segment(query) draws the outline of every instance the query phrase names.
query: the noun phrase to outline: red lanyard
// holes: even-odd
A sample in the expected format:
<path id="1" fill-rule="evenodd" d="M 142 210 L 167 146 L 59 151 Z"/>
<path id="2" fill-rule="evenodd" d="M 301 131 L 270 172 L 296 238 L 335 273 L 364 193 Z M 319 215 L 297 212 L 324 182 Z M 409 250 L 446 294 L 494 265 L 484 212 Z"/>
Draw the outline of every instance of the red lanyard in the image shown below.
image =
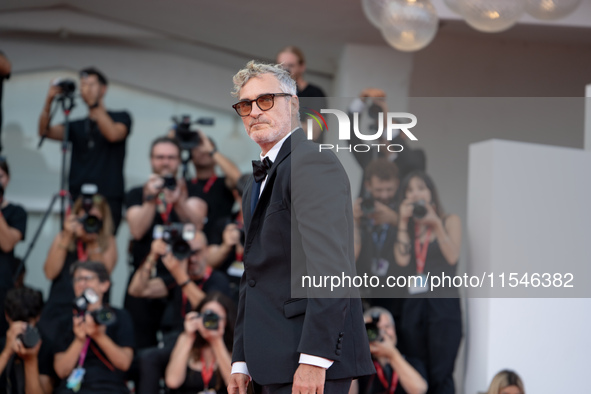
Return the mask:
<path id="1" fill-rule="evenodd" d="M 169 203 L 165 205 L 167 206 L 166 207 L 165 212 L 161 212 L 160 215 L 162 219 L 164 224 L 168 224 L 170 214 L 172 210 L 173 206 L 173 204 Z M 164 203 L 159 197 L 157 200 L 157 205 L 164 205 Z"/>
<path id="2" fill-rule="evenodd" d="M 419 230 L 419 226 L 415 226 L 415 254 L 417 267 L 417 271 L 419 274 L 423 274 L 425 265 L 428 248 L 430 242 L 431 230 L 430 226 L 427 230 L 425 240 L 421 246 Z"/>
<path id="3" fill-rule="evenodd" d="M 79 357 L 78 367 L 82 367 L 85 361 L 86 356 L 87 354 L 88 348 L 90 344 L 91 339 L 88 337 L 87 337 L 82 350 Z"/>
<path id="4" fill-rule="evenodd" d="M 83 242 L 79 240 L 78 242 L 77 240 L 77 248 L 78 260 L 82 262 L 83 262 L 87 261 L 88 257 L 88 255 L 85 249 Z"/>
<path id="5" fill-rule="evenodd" d="M 198 285 L 201 290 L 203 290 L 203 287 L 205 283 L 209 278 L 211 275 L 213 268 L 207 265 L 206 269 L 202 282 Z M 185 293 L 183 291 L 182 294 L 182 305 L 181 314 L 184 320 L 186 313 L 186 306 L 188 299 Z"/>
<path id="6" fill-rule="evenodd" d="M 389 389 L 389 393 L 392 394 L 394 393 L 397 387 L 398 382 L 399 378 L 398 375 L 395 370 L 393 370 L 392 377 L 390 385 L 389 385 L 384 373 L 382 366 L 376 361 L 374 361 L 374 366 L 375 366 L 378 378 L 382 384 L 384 388 L 385 388 Z"/>
<path id="7" fill-rule="evenodd" d="M 217 179 L 217 177 L 216 175 L 212 175 L 208 180 L 205 185 L 204 184 L 203 191 L 204 193 L 208 193 L 213 185 Z"/>
<path id="8" fill-rule="evenodd" d="M 204 359 L 202 355 L 201 358 L 201 362 L 202 366 L 201 373 L 204 384 L 204 389 L 207 389 L 208 387 L 214 372 L 214 368 L 215 362 L 212 362 L 209 368 L 206 368 L 206 364 Z"/>

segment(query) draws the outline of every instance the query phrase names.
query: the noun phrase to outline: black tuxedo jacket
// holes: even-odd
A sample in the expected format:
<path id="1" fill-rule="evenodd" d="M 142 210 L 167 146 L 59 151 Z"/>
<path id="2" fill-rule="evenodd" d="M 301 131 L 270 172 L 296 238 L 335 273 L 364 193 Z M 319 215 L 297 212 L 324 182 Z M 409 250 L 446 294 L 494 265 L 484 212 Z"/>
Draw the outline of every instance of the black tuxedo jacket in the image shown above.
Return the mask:
<path id="1" fill-rule="evenodd" d="M 307 140 L 302 129 L 297 129 L 284 143 L 267 176 L 266 183 L 255 210 L 251 213 L 252 177 L 244 193 L 243 208 L 246 233 L 244 258 L 245 272 L 241 280 L 239 301 L 232 362 L 245 361 L 253 380 L 262 385 L 292 382 L 301 353 L 317 356 L 336 361 L 327 371 L 327 380 L 357 377 L 374 373 L 363 319 L 360 299 L 347 287 L 330 292 L 330 288 L 302 288 L 302 276 L 355 275 L 351 192 L 348 176 L 332 151 L 319 152 L 317 144 Z M 339 298 L 320 298 L 329 295 Z"/>

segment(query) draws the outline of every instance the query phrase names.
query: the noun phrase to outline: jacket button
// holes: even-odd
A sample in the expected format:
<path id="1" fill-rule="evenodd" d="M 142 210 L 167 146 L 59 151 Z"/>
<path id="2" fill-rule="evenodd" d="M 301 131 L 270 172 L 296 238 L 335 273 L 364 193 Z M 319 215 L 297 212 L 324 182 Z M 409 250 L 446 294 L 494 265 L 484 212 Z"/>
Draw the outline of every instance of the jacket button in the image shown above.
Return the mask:
<path id="1" fill-rule="evenodd" d="M 253 279 L 251 279 L 248 281 L 248 285 L 251 287 L 254 287 L 256 283 L 257 282 Z"/>
<path id="2" fill-rule="evenodd" d="M 339 337 L 343 337 L 344 336 L 344 332 L 340 332 L 339 335 Z"/>
<path id="3" fill-rule="evenodd" d="M 341 343 L 342 341 L 342 337 L 338 338 L 338 343 Z"/>
<path id="4" fill-rule="evenodd" d="M 339 356 L 341 355 L 341 350 L 336 350 L 335 353 L 338 357 Z"/>

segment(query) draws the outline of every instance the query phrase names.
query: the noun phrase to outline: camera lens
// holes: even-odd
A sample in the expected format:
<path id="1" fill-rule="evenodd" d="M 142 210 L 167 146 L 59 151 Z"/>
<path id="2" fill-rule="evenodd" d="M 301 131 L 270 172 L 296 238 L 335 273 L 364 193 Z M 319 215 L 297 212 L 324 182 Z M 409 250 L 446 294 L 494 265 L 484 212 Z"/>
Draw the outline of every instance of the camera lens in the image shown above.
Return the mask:
<path id="1" fill-rule="evenodd" d="M 172 242 L 171 248 L 172 254 L 179 260 L 183 260 L 189 257 L 191 253 L 191 249 L 190 246 L 185 240 L 181 239 L 177 239 L 173 244 Z"/>
<path id="2" fill-rule="evenodd" d="M 40 340 L 40 334 L 37 328 L 33 326 L 27 325 L 27 326 L 23 334 L 19 334 L 17 338 L 21 341 L 24 347 L 28 349 L 35 347 Z"/>
<path id="3" fill-rule="evenodd" d="M 427 212 L 426 205 L 425 207 L 425 202 L 421 200 L 414 203 L 413 204 L 413 212 L 412 214 L 415 219 L 421 219 L 426 216 Z"/>
<path id="4" fill-rule="evenodd" d="M 102 220 L 101 220 L 97 217 L 93 215 L 85 215 L 85 216 L 81 221 L 83 225 L 83 227 L 86 233 L 91 234 L 99 233 L 102 227 Z"/>
<path id="5" fill-rule="evenodd" d="M 217 330 L 219 326 L 219 322 L 220 318 L 219 317 L 215 312 L 208 310 L 203 313 L 203 324 L 206 329 L 213 330 Z"/>
<path id="6" fill-rule="evenodd" d="M 100 325 L 104 325 L 107 326 L 113 324 L 115 321 L 115 315 L 112 309 L 111 309 L 107 307 L 103 307 L 90 313 L 95 322 Z"/>

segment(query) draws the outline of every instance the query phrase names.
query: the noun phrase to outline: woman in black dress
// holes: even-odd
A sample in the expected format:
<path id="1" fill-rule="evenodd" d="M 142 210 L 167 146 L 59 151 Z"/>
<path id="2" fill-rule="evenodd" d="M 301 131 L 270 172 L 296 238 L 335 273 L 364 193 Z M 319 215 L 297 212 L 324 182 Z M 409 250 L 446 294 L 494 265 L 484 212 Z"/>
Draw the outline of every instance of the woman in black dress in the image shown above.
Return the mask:
<path id="1" fill-rule="evenodd" d="M 191 394 L 199 392 L 220 393 L 227 393 L 226 388 L 230 378 L 231 370 L 231 353 L 233 342 L 233 329 L 235 321 L 235 307 L 229 298 L 218 292 L 214 292 L 206 296 L 196 310 L 200 313 L 192 312 L 185 316 L 185 330 L 178 338 L 166 369 L 165 378 L 166 385 L 176 394 Z M 213 315 L 217 315 L 216 319 Z"/>
<path id="2" fill-rule="evenodd" d="M 454 287 L 440 288 L 430 291 L 430 284 L 426 277 L 446 275 L 453 278 L 456 273 L 457 264 L 459 259 L 462 233 L 460 218 L 456 215 L 444 213 L 433 180 L 423 171 L 416 171 L 408 175 L 403 181 L 400 191 L 399 213 L 400 217 L 398 229 L 397 241 L 394 246 L 394 252 L 397 263 L 401 266 L 407 266 L 414 271 L 413 275 L 420 276 L 425 282 L 423 288 L 412 283 L 408 286 L 409 296 L 402 313 L 401 341 L 406 355 L 420 358 L 426 363 L 428 375 L 428 393 L 447 394 L 455 393 L 453 377 L 454 366 L 462 335 L 461 309 L 458 290 Z"/>

